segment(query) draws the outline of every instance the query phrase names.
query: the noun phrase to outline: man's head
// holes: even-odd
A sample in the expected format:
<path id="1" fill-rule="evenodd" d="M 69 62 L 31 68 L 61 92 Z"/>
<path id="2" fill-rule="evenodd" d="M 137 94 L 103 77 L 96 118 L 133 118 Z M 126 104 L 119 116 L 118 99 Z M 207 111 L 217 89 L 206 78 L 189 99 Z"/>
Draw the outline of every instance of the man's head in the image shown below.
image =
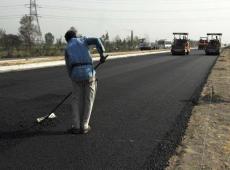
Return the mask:
<path id="1" fill-rule="evenodd" d="M 66 32 L 65 37 L 65 39 L 68 43 L 72 38 L 76 38 L 76 32 L 72 30 L 70 30 Z"/>

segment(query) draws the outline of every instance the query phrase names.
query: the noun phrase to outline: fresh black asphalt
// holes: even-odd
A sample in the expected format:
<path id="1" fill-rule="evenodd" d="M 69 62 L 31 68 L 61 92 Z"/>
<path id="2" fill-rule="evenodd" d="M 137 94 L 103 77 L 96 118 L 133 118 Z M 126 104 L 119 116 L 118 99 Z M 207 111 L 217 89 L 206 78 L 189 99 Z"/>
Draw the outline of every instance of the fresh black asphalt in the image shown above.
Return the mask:
<path id="1" fill-rule="evenodd" d="M 58 67 L 0 74 L 0 169 L 83 169 L 160 169 L 165 166 L 169 155 L 161 153 L 162 148 L 172 146 L 166 144 L 173 141 L 167 139 L 168 134 L 172 138 L 179 138 L 181 134 L 173 132 L 179 130 L 174 126 L 181 120 L 177 117 L 183 117 L 186 105 L 191 102 L 191 98 L 199 87 L 203 84 L 217 56 L 205 56 L 202 52 L 194 50 L 189 56 L 172 56 L 168 53 L 127 58 L 121 59 L 109 60 L 98 69 L 97 73 L 99 81 L 97 94 L 91 121 L 92 131 L 86 135 L 71 135 L 65 131 L 71 126 L 70 99 L 56 112 L 58 118 L 54 121 L 49 121 L 37 126 L 34 122 L 37 117 L 42 116 L 50 111 L 71 89 L 71 83 L 68 78 L 65 67 Z"/>

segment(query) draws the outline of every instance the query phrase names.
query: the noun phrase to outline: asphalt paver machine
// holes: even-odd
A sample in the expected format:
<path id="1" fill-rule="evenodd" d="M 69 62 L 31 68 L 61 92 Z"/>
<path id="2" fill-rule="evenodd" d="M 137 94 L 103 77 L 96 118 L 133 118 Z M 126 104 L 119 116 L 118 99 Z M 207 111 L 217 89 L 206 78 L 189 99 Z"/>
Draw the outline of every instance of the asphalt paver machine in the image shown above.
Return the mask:
<path id="1" fill-rule="evenodd" d="M 187 53 L 187 56 L 190 52 L 190 45 L 188 37 L 188 33 L 173 33 L 174 37 L 173 43 L 171 49 L 172 56 L 173 55 L 178 55 L 176 54 L 186 55 Z"/>
<path id="2" fill-rule="evenodd" d="M 220 53 L 221 47 L 221 43 L 222 33 L 207 33 L 208 39 L 208 44 L 205 50 L 206 55 L 219 55 Z"/>

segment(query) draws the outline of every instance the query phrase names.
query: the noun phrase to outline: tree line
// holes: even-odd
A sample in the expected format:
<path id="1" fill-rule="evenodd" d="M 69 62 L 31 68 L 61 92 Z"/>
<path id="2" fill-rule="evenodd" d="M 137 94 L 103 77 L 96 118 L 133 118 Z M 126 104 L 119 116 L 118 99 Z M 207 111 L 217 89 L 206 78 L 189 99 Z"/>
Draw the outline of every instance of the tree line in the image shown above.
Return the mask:
<path id="1" fill-rule="evenodd" d="M 33 23 L 34 17 L 28 15 L 24 15 L 20 20 L 20 26 L 18 29 L 18 34 L 8 34 L 4 29 L 0 28 L 0 58 L 18 58 L 23 57 L 46 56 L 52 56 L 63 55 L 65 46 L 66 45 L 65 41 L 61 38 L 57 38 L 55 39 L 54 35 L 50 32 L 44 34 L 44 39 L 40 34 L 37 26 Z M 139 37 L 130 35 L 122 39 L 118 34 L 112 41 L 110 38 L 109 33 L 106 33 L 100 37 L 105 47 L 107 52 L 120 51 L 124 51 L 133 50 L 137 48 L 139 41 Z M 69 28 L 78 31 L 74 27 Z"/>
<path id="2" fill-rule="evenodd" d="M 64 48 L 65 44 L 63 43 L 62 38 L 55 39 L 52 33 L 46 33 L 44 37 L 45 41 L 42 41 L 41 36 L 38 30 L 38 27 L 34 24 L 33 23 L 34 17 L 26 15 L 21 18 L 20 22 L 20 26 L 18 29 L 18 34 L 7 34 L 5 30 L 1 28 L 0 29 L 0 58 L 21 57 L 29 57 L 47 55 L 62 55 L 63 53 Z"/>

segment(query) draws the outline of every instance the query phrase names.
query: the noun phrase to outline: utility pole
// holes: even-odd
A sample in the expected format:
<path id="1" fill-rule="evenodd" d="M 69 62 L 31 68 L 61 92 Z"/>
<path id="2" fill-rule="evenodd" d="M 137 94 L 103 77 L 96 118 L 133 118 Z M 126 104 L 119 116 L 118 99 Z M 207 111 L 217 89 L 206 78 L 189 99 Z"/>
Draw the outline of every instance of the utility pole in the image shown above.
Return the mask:
<path id="1" fill-rule="evenodd" d="M 131 47 L 133 50 L 133 39 L 134 35 L 133 34 L 133 30 L 131 30 Z"/>
<path id="2" fill-rule="evenodd" d="M 38 6 L 36 2 L 36 0 L 30 0 L 29 8 L 30 24 L 31 26 L 32 24 L 32 22 L 35 21 L 33 24 L 37 27 L 38 33 L 38 35 L 37 42 L 41 43 L 42 39 L 42 34 L 39 22 L 39 18 L 38 20 L 39 17 L 38 12 L 37 10 Z"/>

